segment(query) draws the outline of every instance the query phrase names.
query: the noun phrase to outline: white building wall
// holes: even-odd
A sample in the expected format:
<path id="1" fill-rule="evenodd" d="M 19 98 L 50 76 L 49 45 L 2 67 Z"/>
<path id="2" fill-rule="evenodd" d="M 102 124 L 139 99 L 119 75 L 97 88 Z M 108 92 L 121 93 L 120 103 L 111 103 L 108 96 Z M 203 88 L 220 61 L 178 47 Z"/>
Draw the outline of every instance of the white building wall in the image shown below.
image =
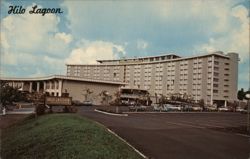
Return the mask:
<path id="1" fill-rule="evenodd" d="M 147 89 L 151 95 L 158 94 L 170 95 L 176 93 L 186 94 L 193 97 L 194 100 L 198 101 L 202 99 L 209 104 L 214 103 L 210 100 L 236 100 L 238 73 L 238 54 L 230 53 L 226 57 L 215 54 L 209 54 L 205 56 L 200 56 L 189 58 L 175 58 L 165 57 L 161 59 L 161 57 L 152 57 L 141 60 L 130 59 L 130 60 L 115 61 L 115 63 L 109 62 L 104 64 L 92 65 L 67 65 L 67 74 L 71 76 L 77 75 L 81 77 L 95 79 L 100 79 L 108 81 L 116 81 L 129 83 L 126 87 Z M 100 71 L 96 71 L 91 68 L 96 68 L 98 67 Z M 87 70 L 82 73 L 80 72 L 80 76 L 78 70 Z"/>

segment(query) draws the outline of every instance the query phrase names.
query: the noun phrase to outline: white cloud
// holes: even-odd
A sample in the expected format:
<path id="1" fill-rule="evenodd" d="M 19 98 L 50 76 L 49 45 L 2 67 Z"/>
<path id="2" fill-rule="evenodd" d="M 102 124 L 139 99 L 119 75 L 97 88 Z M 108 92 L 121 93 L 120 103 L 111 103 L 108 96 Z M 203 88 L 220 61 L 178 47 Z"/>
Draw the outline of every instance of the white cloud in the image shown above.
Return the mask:
<path id="1" fill-rule="evenodd" d="M 6 17 L 2 20 L 3 27 L 0 32 L 5 32 L 6 39 L 7 39 L 10 45 L 16 48 L 21 49 L 24 51 L 37 51 L 37 50 L 41 45 L 46 44 L 48 38 L 50 38 L 50 34 L 48 33 L 53 33 L 57 31 L 57 26 L 60 20 L 59 17 L 55 16 L 56 15 L 51 14 L 44 16 L 39 16 L 30 14 L 29 15 L 27 11 L 25 14 L 15 15 L 10 15 Z M 26 10 L 30 10 L 30 6 L 29 9 Z"/>
<path id="2" fill-rule="evenodd" d="M 137 49 L 141 50 L 145 50 L 148 46 L 148 43 L 144 40 L 141 39 L 137 40 Z"/>
<path id="3" fill-rule="evenodd" d="M 71 34 L 61 33 L 56 33 L 55 35 L 55 39 L 64 41 L 66 45 L 67 44 L 70 43 L 73 39 L 73 38 Z"/>
<path id="4" fill-rule="evenodd" d="M 157 1 L 152 4 L 154 12 L 155 13 L 159 15 L 160 17 L 167 21 L 171 21 L 175 23 L 180 23 L 183 21 L 192 23 L 193 22 L 197 23 L 200 27 L 198 27 L 199 31 L 203 33 L 204 34 L 210 34 L 214 32 L 226 32 L 230 30 L 230 22 L 228 18 L 230 13 L 231 7 L 238 3 L 237 1 L 231 0 L 216 1 L 192 0 L 185 1 L 181 0 L 177 1 L 173 0 L 168 0 L 166 1 Z"/>
<path id="5" fill-rule="evenodd" d="M 50 68 L 50 70 L 40 69 L 41 73 L 52 72 L 57 73 L 61 71 L 64 66 L 63 60 L 52 58 L 56 56 L 58 57 L 60 56 L 62 57 L 67 55 L 69 51 L 69 45 L 73 39 L 72 35 L 62 32 L 60 32 L 58 27 L 60 20 L 59 16 L 52 14 L 46 14 L 45 16 L 30 14 L 28 12 L 32 6 L 28 6 L 26 10 L 25 14 L 11 15 L 4 17 L 1 21 L 1 33 L 0 31 L 1 39 L 1 67 L 5 65 L 5 68 L 14 66 L 23 67 L 23 68 L 29 66 L 29 70 L 25 70 L 31 73 L 38 67 Z M 9 74 L 4 71 L 3 71 L 4 74 Z M 17 75 L 22 73 L 16 72 Z"/>
<path id="6" fill-rule="evenodd" d="M 115 59 L 119 57 L 120 55 L 124 55 L 125 53 L 123 46 L 114 44 L 110 42 L 101 41 L 87 42 L 84 39 L 85 43 L 81 45 L 83 46 L 72 50 L 69 57 L 66 59 L 66 63 L 71 64 L 95 64 L 96 62 L 96 60 L 100 59 L 104 60 L 105 59 Z"/>
<path id="7" fill-rule="evenodd" d="M 1 38 L 0 45 L 1 47 L 7 49 L 11 48 L 10 47 L 10 45 L 9 45 L 7 40 L 6 37 L 5 33 L 3 32 L 1 32 L 0 38 L 1 36 L 0 40 Z"/>
<path id="8" fill-rule="evenodd" d="M 242 61 L 243 61 L 249 58 L 249 21 L 248 12 L 247 10 L 244 6 L 240 5 L 236 7 L 235 7 L 228 11 L 229 16 L 228 19 L 232 18 L 230 19 L 236 18 L 237 22 L 239 22 L 238 26 L 236 24 L 229 26 L 231 31 L 227 34 L 223 34 L 219 36 L 213 37 L 211 37 L 207 43 L 205 43 L 195 46 L 195 51 L 199 52 L 200 51 L 207 52 L 220 50 L 226 52 L 235 52 L 239 53 L 241 60 Z"/>

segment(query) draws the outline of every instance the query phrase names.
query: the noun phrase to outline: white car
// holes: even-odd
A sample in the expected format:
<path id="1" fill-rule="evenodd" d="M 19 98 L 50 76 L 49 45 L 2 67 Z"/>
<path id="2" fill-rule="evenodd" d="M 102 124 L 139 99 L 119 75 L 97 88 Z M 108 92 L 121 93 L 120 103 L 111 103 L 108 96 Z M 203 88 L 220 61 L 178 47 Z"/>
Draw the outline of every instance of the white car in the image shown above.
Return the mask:
<path id="1" fill-rule="evenodd" d="M 237 107 L 236 110 L 236 112 L 243 112 L 245 110 L 243 108 Z"/>
<path id="2" fill-rule="evenodd" d="M 162 109 L 163 108 L 157 105 L 154 105 L 153 108 L 154 111 L 161 111 Z"/>
<path id="3" fill-rule="evenodd" d="M 202 111 L 202 108 L 197 106 L 191 108 L 195 111 Z"/>
<path id="4" fill-rule="evenodd" d="M 207 107 L 205 108 L 209 111 L 216 111 L 218 109 L 215 107 L 213 107 L 209 106 L 211 107 Z"/>
<path id="5" fill-rule="evenodd" d="M 179 106 L 168 104 L 164 104 L 164 108 L 167 110 L 172 111 L 181 111 L 181 107 Z"/>
<path id="6" fill-rule="evenodd" d="M 223 112 L 229 111 L 229 109 L 225 107 L 222 107 L 218 108 L 218 111 L 225 111 Z"/>
<path id="7" fill-rule="evenodd" d="M 84 101 L 83 104 L 85 106 L 92 106 L 92 102 L 90 101 Z"/>

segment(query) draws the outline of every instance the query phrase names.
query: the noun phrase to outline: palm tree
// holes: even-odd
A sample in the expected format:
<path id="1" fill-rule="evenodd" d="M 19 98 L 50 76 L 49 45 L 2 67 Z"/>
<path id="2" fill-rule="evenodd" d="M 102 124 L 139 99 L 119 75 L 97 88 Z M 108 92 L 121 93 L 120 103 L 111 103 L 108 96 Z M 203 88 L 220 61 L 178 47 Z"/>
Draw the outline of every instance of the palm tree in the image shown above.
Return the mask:
<path id="1" fill-rule="evenodd" d="M 103 91 L 98 95 L 102 96 L 102 102 L 104 105 L 108 105 L 110 100 L 112 99 L 112 97 L 109 93 L 109 92 L 105 90 Z"/>
<path id="2" fill-rule="evenodd" d="M 81 95 L 84 95 L 85 99 L 85 101 L 88 101 L 89 99 L 90 94 L 92 94 L 94 92 L 92 91 L 88 88 L 84 89 L 83 90 L 84 93 Z"/>

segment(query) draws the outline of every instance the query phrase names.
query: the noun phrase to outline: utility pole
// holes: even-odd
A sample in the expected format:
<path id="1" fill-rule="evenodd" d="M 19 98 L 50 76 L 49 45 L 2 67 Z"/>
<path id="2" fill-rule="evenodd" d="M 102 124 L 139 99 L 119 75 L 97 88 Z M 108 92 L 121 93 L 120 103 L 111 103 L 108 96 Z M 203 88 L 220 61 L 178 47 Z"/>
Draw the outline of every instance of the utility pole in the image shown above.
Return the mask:
<path id="1" fill-rule="evenodd" d="M 247 112 L 247 131 L 250 135 L 250 91 L 248 91 L 248 92 L 245 96 L 245 97 L 247 100 L 247 109 L 248 107 Z"/>

